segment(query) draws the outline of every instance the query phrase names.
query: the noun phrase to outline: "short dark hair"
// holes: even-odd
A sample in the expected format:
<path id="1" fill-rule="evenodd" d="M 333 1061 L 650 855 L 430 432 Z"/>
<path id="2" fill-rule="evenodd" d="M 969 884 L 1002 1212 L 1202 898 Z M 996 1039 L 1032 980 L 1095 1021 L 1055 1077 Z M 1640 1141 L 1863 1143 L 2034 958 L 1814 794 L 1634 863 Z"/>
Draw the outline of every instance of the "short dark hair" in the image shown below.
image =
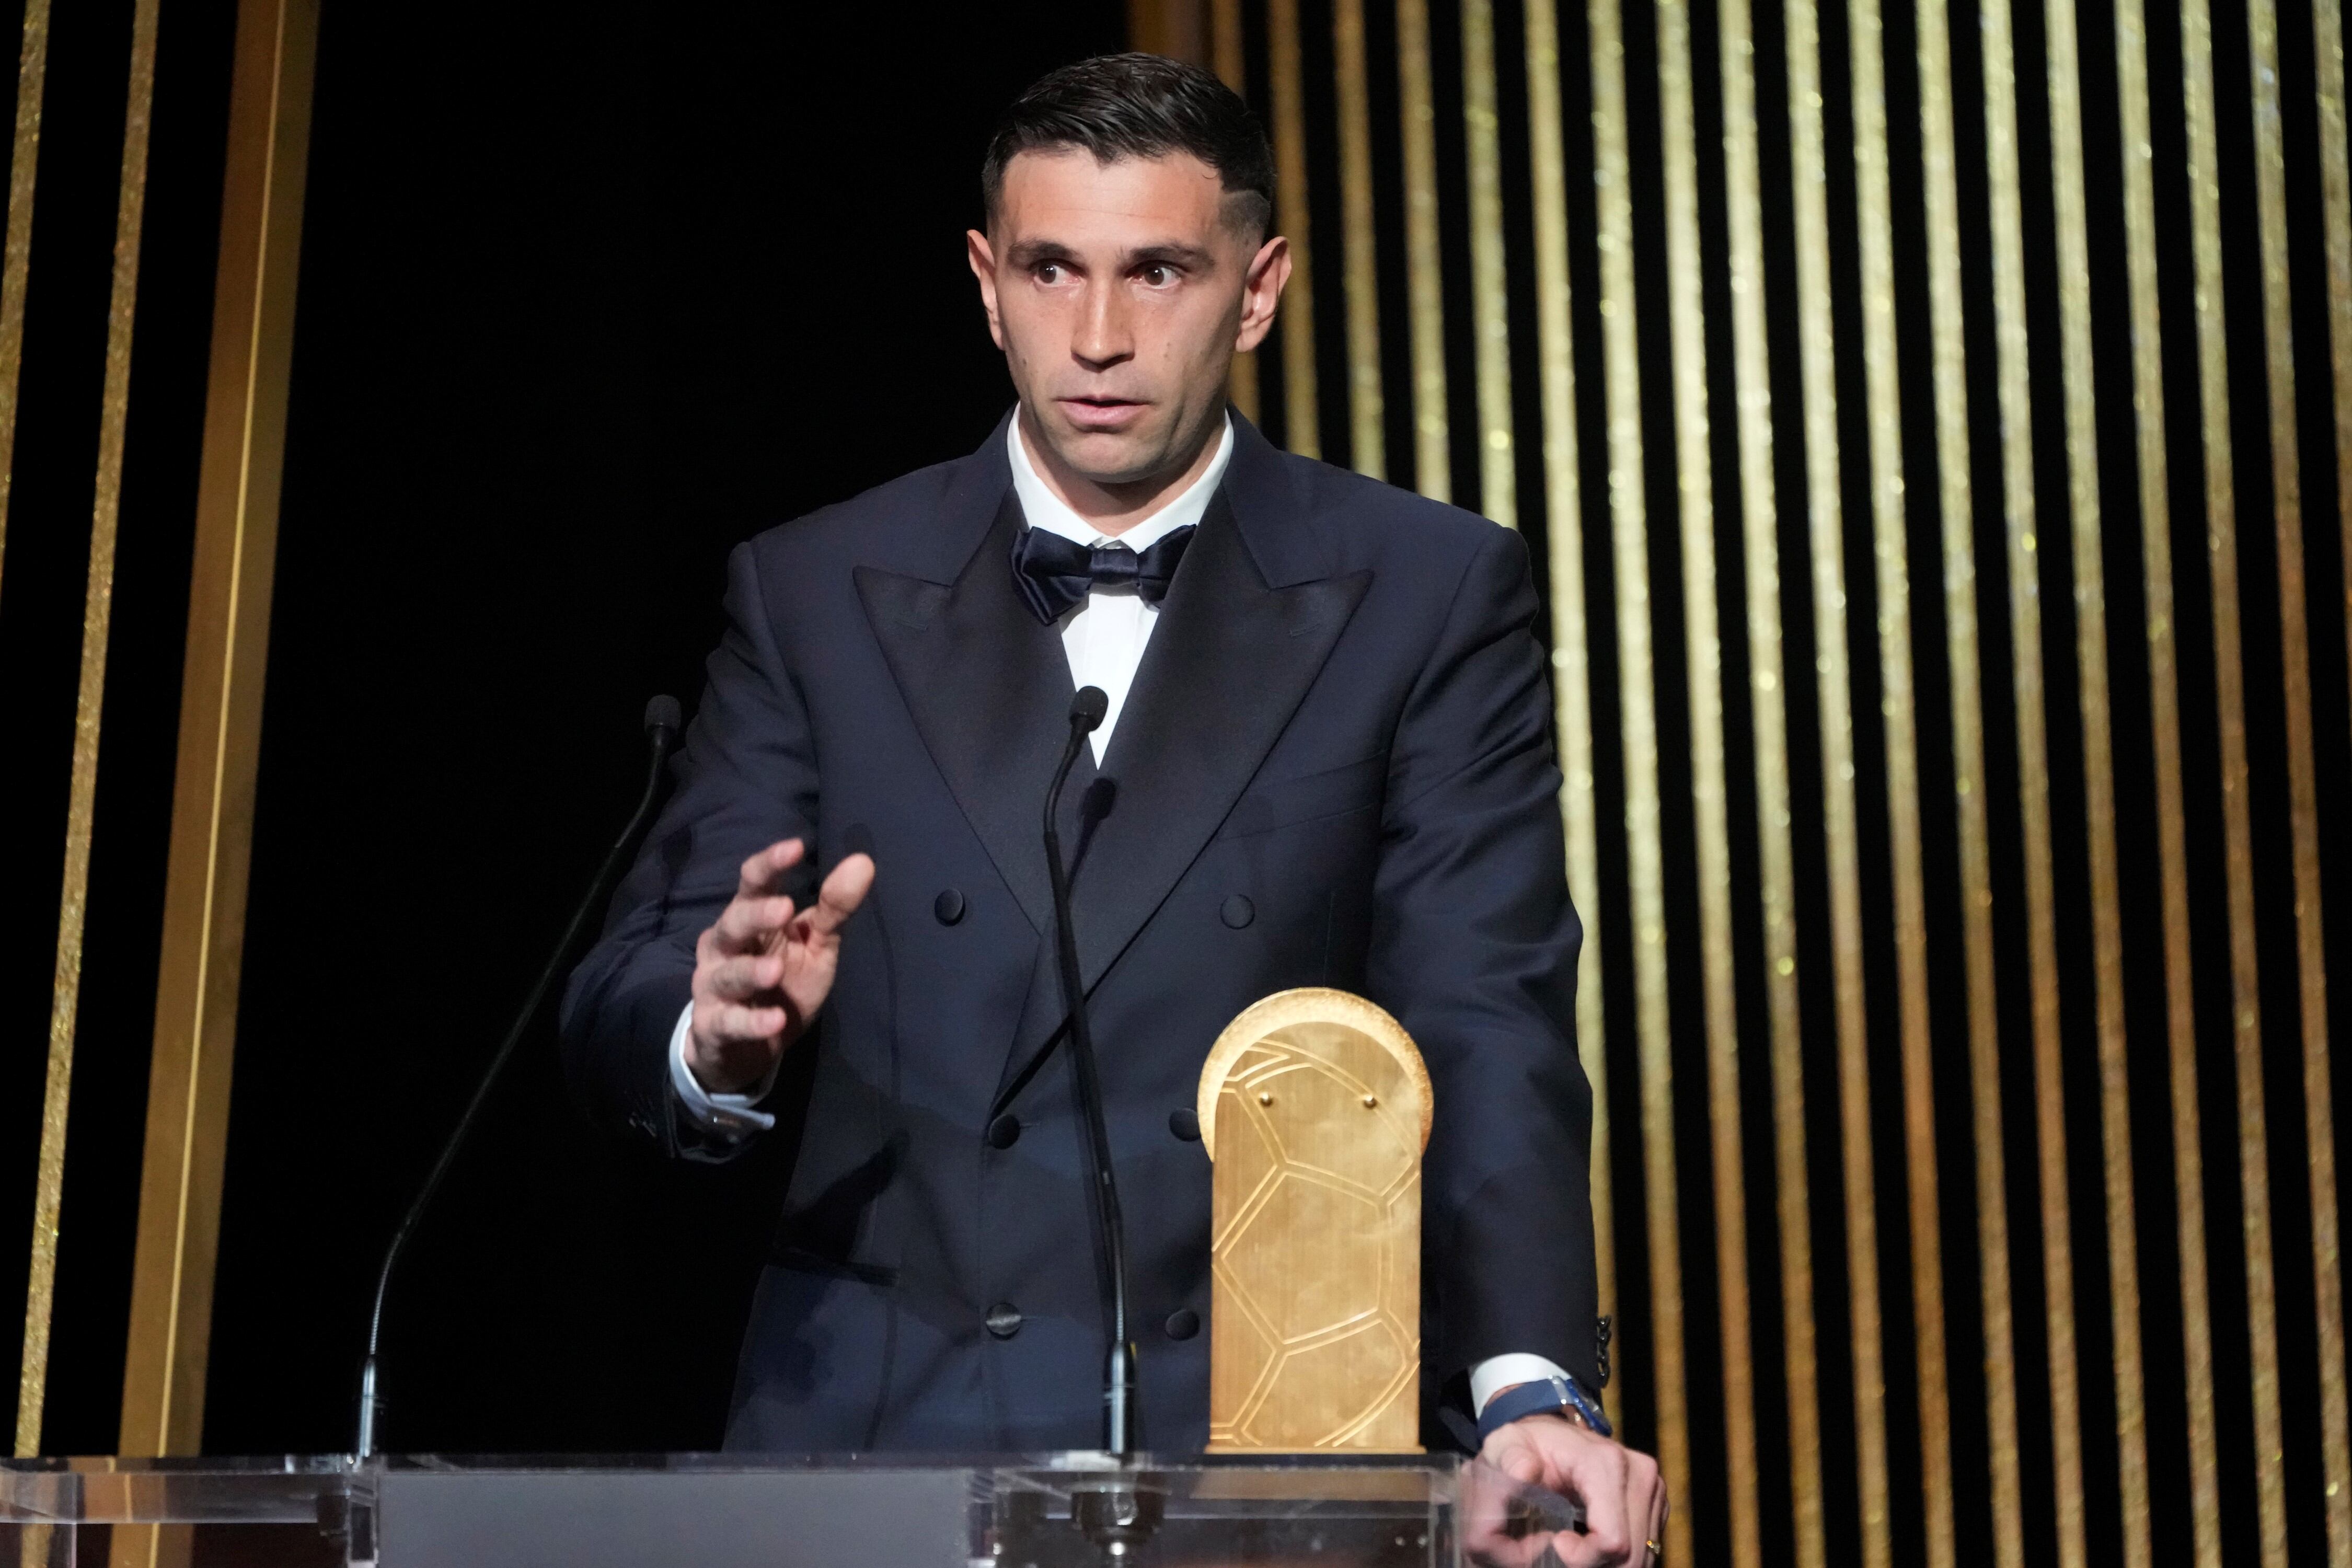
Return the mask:
<path id="1" fill-rule="evenodd" d="M 1216 171 L 1227 198 L 1241 198 L 1245 209 L 1234 215 L 1262 237 L 1272 229 L 1274 163 L 1264 129 L 1245 102 L 1210 70 L 1160 56 L 1129 53 L 1094 57 L 1056 69 L 1027 88 L 1009 107 L 990 142 L 982 174 L 985 222 L 994 223 L 1007 166 L 1021 153 L 1066 148 L 1084 150 L 1104 165 L 1129 157 L 1150 159 L 1189 153 Z"/>

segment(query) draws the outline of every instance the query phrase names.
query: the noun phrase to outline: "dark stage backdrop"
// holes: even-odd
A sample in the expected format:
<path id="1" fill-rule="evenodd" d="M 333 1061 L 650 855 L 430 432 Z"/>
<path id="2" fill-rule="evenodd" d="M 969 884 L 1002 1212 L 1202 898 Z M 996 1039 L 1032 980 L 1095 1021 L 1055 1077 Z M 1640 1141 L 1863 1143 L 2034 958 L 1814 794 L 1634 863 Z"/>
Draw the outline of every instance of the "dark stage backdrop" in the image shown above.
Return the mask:
<path id="1" fill-rule="evenodd" d="M 939 7 L 915 27 L 898 7 L 735 5 L 548 14 L 332 6 L 324 26 L 205 1447 L 217 1453 L 346 1448 L 362 1315 L 377 1250 L 639 784 L 641 705 L 656 690 L 696 700 L 728 548 L 759 529 L 976 445 L 1011 397 L 961 257 L 985 137 L 1004 100 L 1047 68 L 1123 43 L 1118 7 Z M 715 1447 L 780 1162 L 719 1173 L 666 1168 L 604 1143 L 567 1105 L 542 1025 L 421 1237 L 386 1321 L 387 1446 L 406 1450 L 688 1449 Z"/>
<path id="2" fill-rule="evenodd" d="M 961 257 L 986 133 L 1005 100 L 1052 65 L 1122 45 L 1123 14 L 1111 6 L 900 7 L 734 5 L 572 10 L 330 6 L 324 19 L 205 1447 L 222 1454 L 348 1449 L 353 1381 L 375 1256 L 639 785 L 641 706 L 656 690 L 697 699 L 728 548 L 759 529 L 977 445 L 1011 397 Z M 386 1446 L 411 1452 L 712 1448 L 719 1441 L 734 1350 L 781 1169 L 775 1159 L 721 1173 L 662 1167 L 600 1142 L 565 1102 L 547 1025 L 528 1046 L 416 1244 L 385 1322 Z"/>

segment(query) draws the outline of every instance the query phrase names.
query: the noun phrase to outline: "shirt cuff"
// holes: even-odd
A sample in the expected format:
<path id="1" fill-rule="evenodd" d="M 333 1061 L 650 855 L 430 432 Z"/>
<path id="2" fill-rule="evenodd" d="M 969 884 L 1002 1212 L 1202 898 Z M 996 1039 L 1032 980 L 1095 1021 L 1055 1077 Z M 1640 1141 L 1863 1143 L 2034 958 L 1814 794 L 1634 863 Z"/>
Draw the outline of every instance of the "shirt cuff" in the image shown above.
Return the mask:
<path id="1" fill-rule="evenodd" d="M 1556 1377 L 1565 1379 L 1570 1375 L 1549 1359 L 1529 1353 L 1508 1353 L 1486 1359 L 1470 1370 L 1469 1380 L 1474 1418 L 1483 1415 L 1489 1401 L 1503 1389 L 1520 1384 L 1546 1381 Z"/>
<path id="2" fill-rule="evenodd" d="M 773 1090 L 782 1060 L 750 1092 L 717 1093 L 708 1090 L 696 1079 L 688 1065 L 687 1053 L 693 1016 L 693 1005 L 690 1000 L 680 1015 L 672 1035 L 669 1050 L 670 1079 L 674 1094 L 689 1119 L 706 1130 L 740 1140 L 773 1128 L 775 1116 L 755 1107 Z"/>

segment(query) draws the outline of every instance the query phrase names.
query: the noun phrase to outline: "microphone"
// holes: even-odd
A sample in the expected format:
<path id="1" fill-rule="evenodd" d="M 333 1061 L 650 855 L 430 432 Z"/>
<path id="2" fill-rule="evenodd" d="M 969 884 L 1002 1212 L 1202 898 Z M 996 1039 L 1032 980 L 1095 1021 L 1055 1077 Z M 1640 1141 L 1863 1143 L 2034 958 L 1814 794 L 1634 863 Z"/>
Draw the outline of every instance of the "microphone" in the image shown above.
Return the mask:
<path id="1" fill-rule="evenodd" d="M 678 742 L 683 725 L 680 704 L 667 694 L 652 697 L 645 710 L 643 725 L 650 753 L 646 782 L 636 809 L 607 854 L 587 892 L 575 908 L 562 933 L 424 1184 L 403 1217 L 384 1254 L 376 1282 L 361 1384 L 357 1432 L 357 1458 L 373 1457 L 382 1403 L 378 1391 L 378 1341 L 389 1284 L 408 1239 L 429 1205 L 487 1102 L 489 1093 L 555 984 L 589 921 L 609 898 L 654 813 L 665 768 Z"/>
<path id="2" fill-rule="evenodd" d="M 1108 700 L 1101 689 L 1090 685 L 1076 691 L 1069 710 L 1069 737 L 1045 804 L 1044 836 L 1054 900 L 1057 956 L 1076 1079 L 1086 1124 L 1097 1259 L 1109 1336 L 1104 1379 L 1104 1449 L 1122 1461 L 1133 1456 L 1136 1407 L 1136 1351 L 1129 1332 L 1123 1227 L 1076 941 L 1068 874 L 1063 858 L 1056 820 L 1059 799 L 1079 750 L 1107 714 Z"/>

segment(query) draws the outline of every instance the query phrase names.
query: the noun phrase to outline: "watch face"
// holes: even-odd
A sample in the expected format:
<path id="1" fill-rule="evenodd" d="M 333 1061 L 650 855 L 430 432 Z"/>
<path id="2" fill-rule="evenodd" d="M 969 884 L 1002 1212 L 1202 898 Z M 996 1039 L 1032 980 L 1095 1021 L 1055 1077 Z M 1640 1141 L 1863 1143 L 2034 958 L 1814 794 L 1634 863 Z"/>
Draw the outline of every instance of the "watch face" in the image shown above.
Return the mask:
<path id="1" fill-rule="evenodd" d="M 1613 1429 L 1595 1401 L 1587 1396 L 1571 1380 L 1558 1380 L 1563 1405 L 1573 1418 L 1598 1435 L 1604 1436 L 1613 1436 Z"/>

